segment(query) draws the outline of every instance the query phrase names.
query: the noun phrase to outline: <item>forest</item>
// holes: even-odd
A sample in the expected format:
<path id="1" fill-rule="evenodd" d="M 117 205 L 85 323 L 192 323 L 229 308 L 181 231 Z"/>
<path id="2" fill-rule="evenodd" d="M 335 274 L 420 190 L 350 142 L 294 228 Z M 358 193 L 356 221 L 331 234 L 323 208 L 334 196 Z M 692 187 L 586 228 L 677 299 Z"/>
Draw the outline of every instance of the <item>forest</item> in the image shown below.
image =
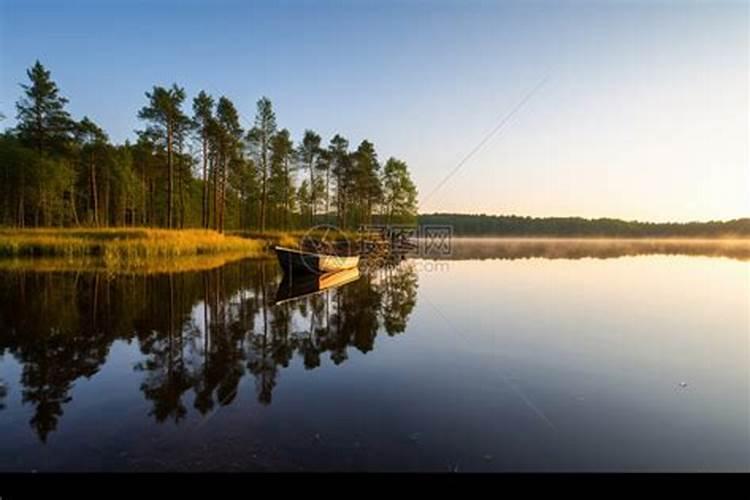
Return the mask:
<path id="1" fill-rule="evenodd" d="M 199 228 L 223 230 L 283 230 L 307 227 L 324 221 L 349 229 L 376 219 L 401 223 L 415 222 L 417 191 L 405 162 L 391 157 L 381 164 L 373 143 L 364 139 L 353 149 L 345 137 L 336 133 L 325 146 L 320 134 L 307 129 L 296 144 L 287 128 L 279 128 L 271 100 L 265 97 L 257 101 L 254 123 L 247 131 L 241 126 L 238 108 L 227 96 L 214 97 L 201 90 L 190 102 L 184 89 L 176 84 L 169 87 L 155 86 L 146 92 L 142 109 L 134 110 L 142 126 L 135 141 L 115 145 L 102 127 L 87 116 L 74 120 L 66 109 L 68 103 L 49 72 L 38 60 L 27 72 L 28 82 L 21 85 L 23 93 L 17 104 L 17 124 L 0 134 L 0 225 L 19 227 L 132 227 Z"/>
<path id="2" fill-rule="evenodd" d="M 419 215 L 420 226 L 450 226 L 455 236 L 470 236 L 577 237 L 649 238 L 664 237 L 707 238 L 727 237 L 750 238 L 750 218 L 745 218 L 723 221 L 675 223 L 658 223 L 630 221 L 608 218 L 588 219 L 577 217 L 529 217 L 510 215 L 501 216 L 481 214 L 477 215 L 465 214 L 436 213 Z"/>

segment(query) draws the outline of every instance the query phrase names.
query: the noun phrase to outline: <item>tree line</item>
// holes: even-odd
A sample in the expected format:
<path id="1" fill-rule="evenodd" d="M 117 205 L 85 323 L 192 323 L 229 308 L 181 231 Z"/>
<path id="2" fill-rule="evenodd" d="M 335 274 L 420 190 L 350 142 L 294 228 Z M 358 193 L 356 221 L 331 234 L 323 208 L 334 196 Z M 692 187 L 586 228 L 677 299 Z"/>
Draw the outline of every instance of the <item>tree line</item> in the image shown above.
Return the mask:
<path id="1" fill-rule="evenodd" d="M 419 225 L 429 226 L 434 225 L 452 227 L 453 234 L 468 236 L 528 236 L 551 237 L 630 237 L 634 238 L 657 237 L 750 237 L 750 218 L 746 218 L 724 221 L 673 223 L 657 223 L 630 221 L 608 218 L 588 219 L 577 217 L 542 217 L 504 216 L 437 213 L 419 215 Z"/>
<path id="2" fill-rule="evenodd" d="M 244 131 L 236 105 L 226 96 L 214 97 L 202 90 L 189 102 L 185 89 L 175 84 L 170 87 L 155 86 L 145 94 L 146 102 L 136 115 L 143 124 L 134 143 L 113 144 L 102 127 L 87 117 L 75 121 L 66 109 L 68 100 L 62 96 L 49 71 L 38 60 L 27 72 L 29 82 L 21 85 L 24 93 L 17 103 L 17 125 L 0 133 L 0 175 L 1 181 L 0 224 L 20 227 L 61 226 L 155 226 L 171 228 L 202 227 L 223 231 L 227 229 L 293 229 L 324 222 L 350 228 L 376 220 L 402 223 L 415 221 L 417 192 L 405 161 L 390 157 L 381 165 L 373 143 L 365 139 L 353 150 L 345 137 L 336 133 L 325 146 L 320 135 L 309 129 L 296 145 L 287 129 L 278 127 L 271 100 L 264 97 L 257 102 L 254 124 Z"/>

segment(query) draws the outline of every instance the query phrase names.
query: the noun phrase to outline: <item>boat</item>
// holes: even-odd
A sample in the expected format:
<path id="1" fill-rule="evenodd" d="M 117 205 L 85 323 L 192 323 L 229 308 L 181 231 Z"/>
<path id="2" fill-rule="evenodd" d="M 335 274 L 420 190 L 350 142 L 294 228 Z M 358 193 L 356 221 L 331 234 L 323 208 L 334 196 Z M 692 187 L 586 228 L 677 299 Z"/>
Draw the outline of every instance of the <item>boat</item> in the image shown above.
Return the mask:
<path id="1" fill-rule="evenodd" d="M 321 274 L 330 273 L 349 269 L 356 268 L 359 262 L 359 256 L 329 254 L 310 252 L 277 246 L 276 245 L 275 250 L 280 264 L 285 273 L 290 274 L 294 271 L 299 272 Z"/>
<path id="2" fill-rule="evenodd" d="M 293 275 L 286 272 L 278 288 L 275 300 L 276 305 L 280 304 L 319 293 L 329 289 L 336 288 L 355 281 L 360 278 L 360 272 L 357 267 L 350 269 L 331 273 L 321 274 L 315 274 L 309 273 Z"/>

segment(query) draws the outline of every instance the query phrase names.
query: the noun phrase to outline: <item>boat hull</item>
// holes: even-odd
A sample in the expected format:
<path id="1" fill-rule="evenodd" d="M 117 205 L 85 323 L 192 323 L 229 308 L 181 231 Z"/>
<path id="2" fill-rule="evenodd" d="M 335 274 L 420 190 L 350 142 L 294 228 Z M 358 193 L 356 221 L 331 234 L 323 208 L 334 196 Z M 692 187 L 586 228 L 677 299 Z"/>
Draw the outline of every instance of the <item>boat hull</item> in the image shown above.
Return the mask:
<path id="1" fill-rule="evenodd" d="M 357 267 L 359 260 L 359 256 L 342 256 L 318 254 L 280 247 L 276 247 L 275 249 L 279 263 L 285 272 L 301 272 L 322 274 L 341 271 Z"/>

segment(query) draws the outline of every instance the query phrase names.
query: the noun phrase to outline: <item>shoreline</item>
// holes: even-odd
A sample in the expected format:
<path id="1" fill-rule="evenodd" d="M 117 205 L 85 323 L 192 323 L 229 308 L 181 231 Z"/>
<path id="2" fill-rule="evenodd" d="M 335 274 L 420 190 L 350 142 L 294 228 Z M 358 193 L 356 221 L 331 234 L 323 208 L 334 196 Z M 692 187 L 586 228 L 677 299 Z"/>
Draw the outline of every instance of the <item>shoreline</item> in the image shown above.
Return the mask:
<path id="1" fill-rule="evenodd" d="M 271 248 L 276 245 L 296 247 L 306 232 L 301 230 L 259 232 L 246 230 L 222 234 L 212 230 L 192 229 L 118 228 L 34 228 L 24 229 L 0 228 L 0 269 L 42 269 L 71 268 L 102 270 L 158 272 L 162 270 L 203 269 L 246 258 L 270 258 L 273 254 Z M 580 247 L 588 247 L 628 254 L 644 250 L 656 253 L 723 254 L 741 255 L 744 260 L 750 257 L 750 237 L 680 237 L 674 236 L 652 237 L 573 236 L 455 235 L 451 237 L 457 245 L 474 243 L 484 246 L 504 248 L 503 254 L 580 254 Z M 348 232 L 345 237 L 356 238 L 356 233 Z"/>

